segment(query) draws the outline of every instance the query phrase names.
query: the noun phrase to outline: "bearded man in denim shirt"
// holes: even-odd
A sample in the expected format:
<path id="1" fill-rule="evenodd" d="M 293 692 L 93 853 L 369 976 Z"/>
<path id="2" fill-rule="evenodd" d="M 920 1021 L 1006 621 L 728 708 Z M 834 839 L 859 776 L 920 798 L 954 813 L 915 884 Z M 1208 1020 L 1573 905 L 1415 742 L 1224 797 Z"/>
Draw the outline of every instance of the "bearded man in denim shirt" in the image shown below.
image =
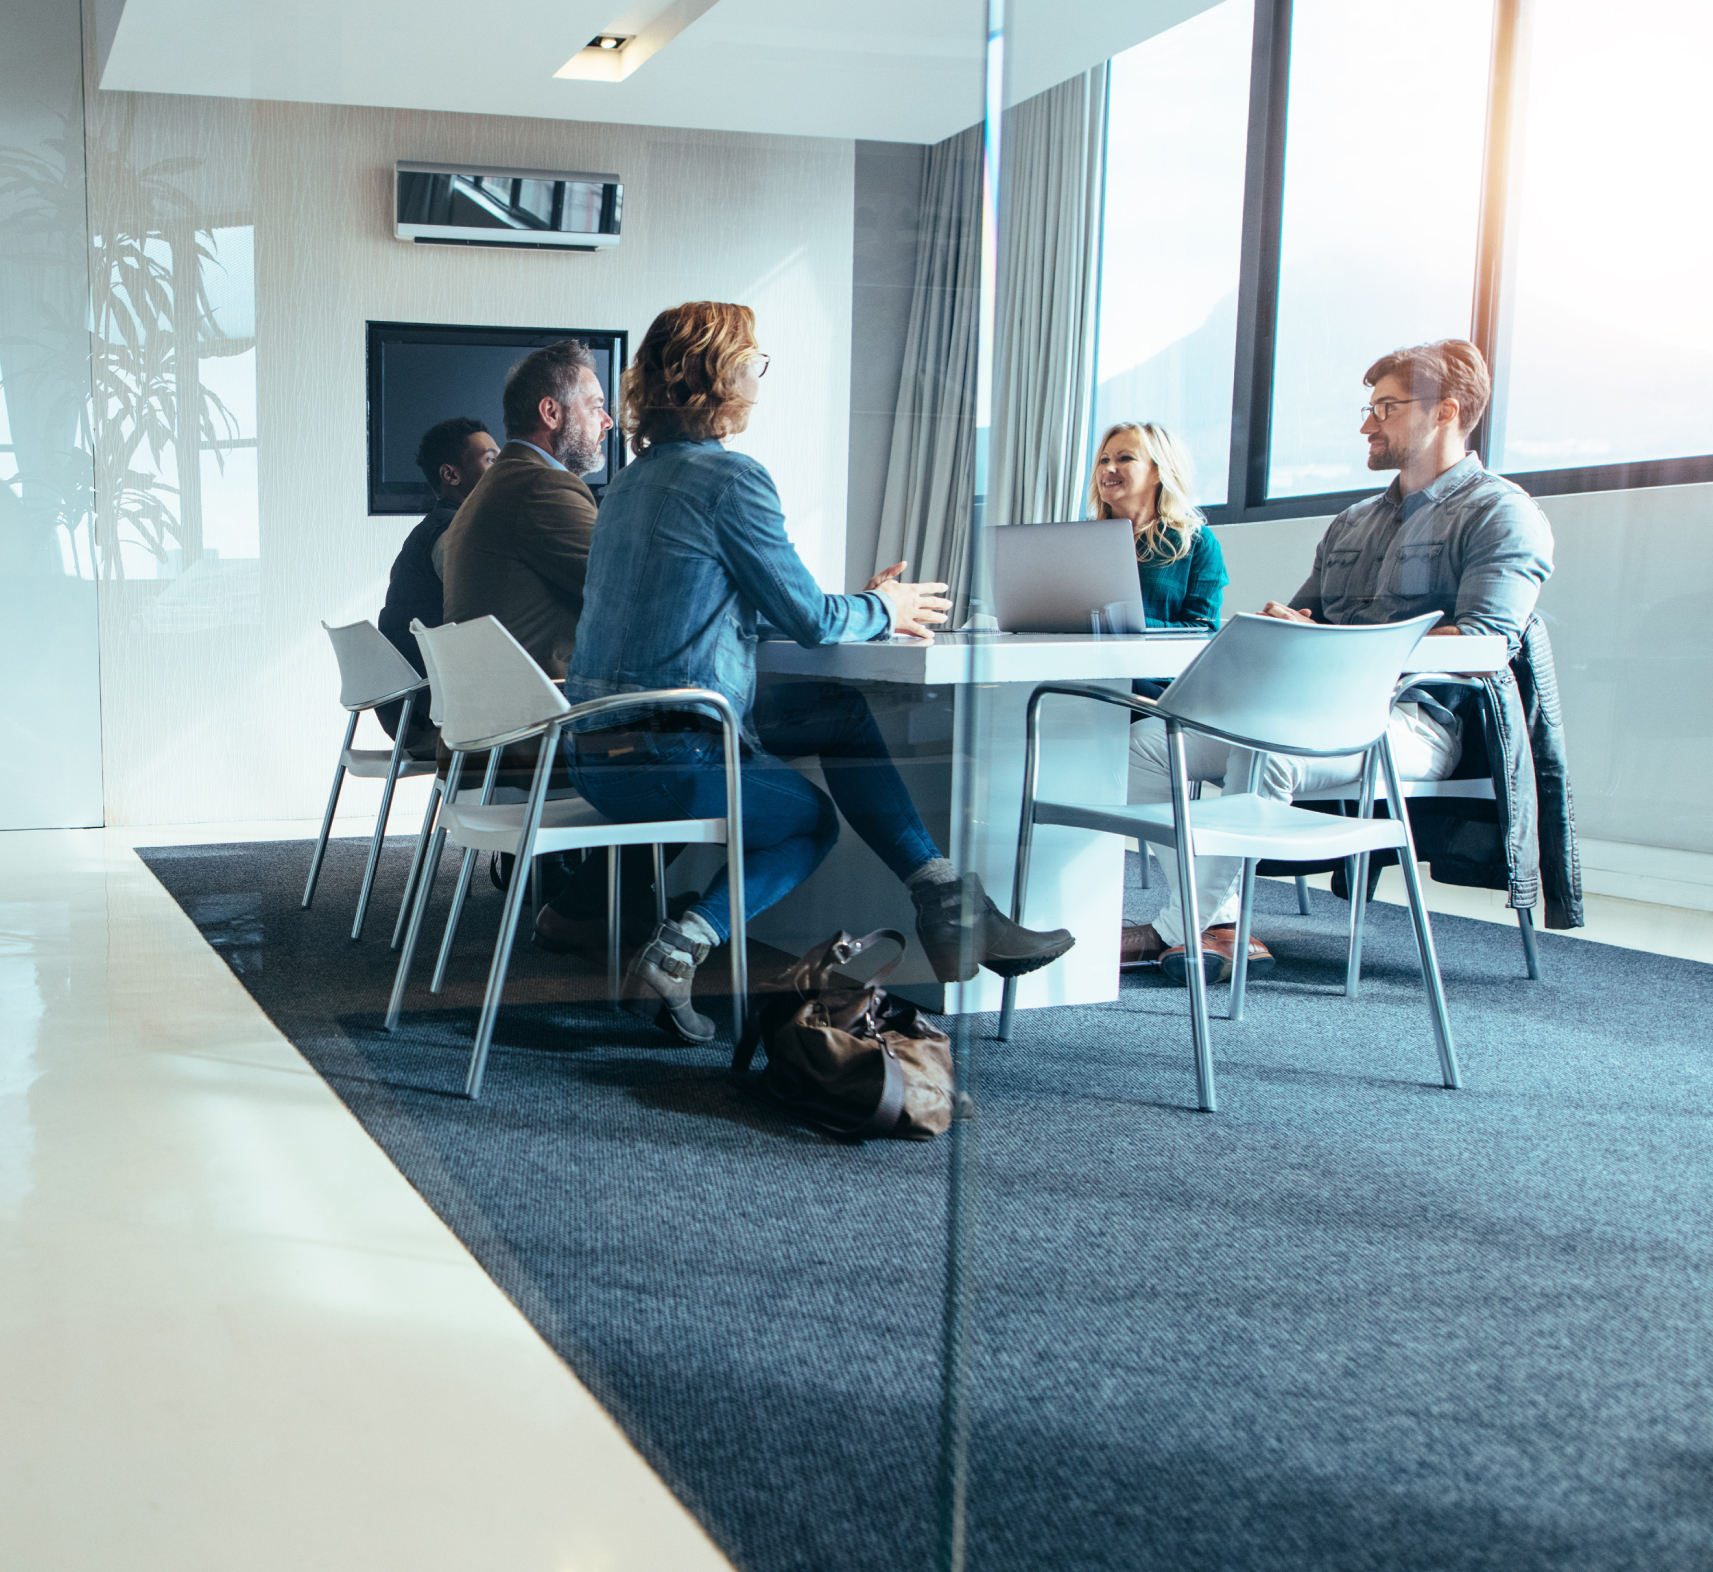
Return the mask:
<path id="1" fill-rule="evenodd" d="M 1369 469 L 1400 472 L 1384 493 L 1351 506 L 1334 519 L 1317 547 L 1312 572 L 1288 604 L 1267 601 L 1262 614 L 1290 620 L 1339 624 L 1393 623 L 1437 611 L 1443 618 L 1433 635 L 1503 634 L 1514 657 L 1553 563 L 1551 526 L 1537 504 L 1515 484 L 1490 473 L 1464 445 L 1490 398 L 1490 376 L 1478 349 L 1465 340 L 1443 340 L 1387 354 L 1364 373 L 1373 398 L 1363 410 Z M 1390 736 L 1404 779 L 1443 779 L 1456 769 L 1462 746 L 1460 721 L 1421 693 L 1396 706 Z M 1198 909 L 1212 914 L 1202 944 L 1210 981 L 1230 975 L 1241 861 L 1198 858 Z M 1259 791 L 1280 800 L 1357 780 L 1360 758 L 1314 759 L 1268 755 Z M 1159 959 L 1166 975 L 1184 979 L 1182 906 L 1174 867 L 1163 863 L 1170 900 L 1152 925 L 1126 930 L 1126 960 Z M 1130 802 L 1170 800 L 1164 722 L 1151 719 L 1132 727 Z M 1251 752 L 1207 738 L 1187 738 L 1191 778 L 1218 781 L 1245 779 Z M 1249 970 L 1268 969 L 1273 958 L 1259 940 L 1251 940 Z"/>

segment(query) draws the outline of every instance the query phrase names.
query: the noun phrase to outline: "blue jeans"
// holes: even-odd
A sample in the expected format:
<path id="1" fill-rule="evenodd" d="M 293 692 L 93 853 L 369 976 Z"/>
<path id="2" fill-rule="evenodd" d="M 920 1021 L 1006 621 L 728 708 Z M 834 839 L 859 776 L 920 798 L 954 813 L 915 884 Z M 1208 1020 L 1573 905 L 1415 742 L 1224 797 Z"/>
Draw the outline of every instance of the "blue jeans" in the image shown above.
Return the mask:
<path id="1" fill-rule="evenodd" d="M 758 697 L 752 719 L 766 752 L 747 754 L 742 763 L 746 909 L 752 915 L 765 910 L 805 880 L 831 851 L 840 832 L 834 804 L 900 880 L 941 854 L 924 827 L 860 692 L 834 684 L 800 683 L 771 686 Z M 618 822 L 719 817 L 726 812 L 723 744 L 720 735 L 704 732 L 634 732 L 589 734 L 573 739 L 572 773 L 580 792 L 602 813 Z M 723 866 L 695 909 L 723 939 L 730 937 L 730 902 Z M 832 796 L 817 788 L 783 759 L 818 756 Z"/>

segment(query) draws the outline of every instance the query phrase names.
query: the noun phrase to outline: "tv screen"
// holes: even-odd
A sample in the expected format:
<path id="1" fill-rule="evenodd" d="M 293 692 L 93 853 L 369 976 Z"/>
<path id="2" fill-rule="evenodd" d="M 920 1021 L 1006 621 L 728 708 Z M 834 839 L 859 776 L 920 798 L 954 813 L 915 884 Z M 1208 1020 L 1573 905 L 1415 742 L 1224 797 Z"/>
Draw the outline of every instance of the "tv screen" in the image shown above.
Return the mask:
<path id="1" fill-rule="evenodd" d="M 546 329 L 370 322 L 367 329 L 369 515 L 423 514 L 434 506 L 434 493 L 414 461 L 423 433 L 441 420 L 463 415 L 482 420 L 500 443 L 505 442 L 502 397 L 506 374 L 531 351 L 572 337 L 587 343 L 595 356 L 597 373 L 610 409 L 617 410 L 619 378 L 626 365 L 628 340 L 624 330 Z M 598 497 L 623 461 L 623 446 L 616 428 L 606 437 L 603 469 L 583 477 Z"/>

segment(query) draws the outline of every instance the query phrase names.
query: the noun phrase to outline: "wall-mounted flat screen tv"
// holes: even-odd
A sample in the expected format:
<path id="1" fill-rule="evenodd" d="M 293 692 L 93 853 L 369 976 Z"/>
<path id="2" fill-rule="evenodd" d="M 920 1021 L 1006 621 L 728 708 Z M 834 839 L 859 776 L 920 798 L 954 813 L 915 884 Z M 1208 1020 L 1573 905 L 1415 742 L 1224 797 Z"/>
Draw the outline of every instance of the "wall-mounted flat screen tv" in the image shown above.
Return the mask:
<path id="1" fill-rule="evenodd" d="M 422 435 L 440 420 L 466 415 L 484 421 L 498 442 L 505 442 L 501 398 L 507 372 L 531 351 L 573 337 L 590 345 L 609 408 L 617 411 L 619 378 L 627 364 L 628 342 L 625 330 L 552 329 L 372 322 L 367 323 L 368 512 L 372 515 L 422 514 L 434 506 L 434 495 L 414 460 Z M 623 461 L 623 446 L 616 428 L 606 438 L 603 469 L 583 477 L 598 498 Z"/>

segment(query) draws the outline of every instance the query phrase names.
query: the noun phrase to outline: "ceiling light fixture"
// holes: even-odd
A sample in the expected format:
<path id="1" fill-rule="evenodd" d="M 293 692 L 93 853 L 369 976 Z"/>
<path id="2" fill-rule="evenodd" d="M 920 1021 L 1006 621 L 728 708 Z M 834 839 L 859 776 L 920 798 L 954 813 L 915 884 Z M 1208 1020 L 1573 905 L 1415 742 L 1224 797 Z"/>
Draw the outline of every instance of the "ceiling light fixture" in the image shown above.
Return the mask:
<path id="1" fill-rule="evenodd" d="M 592 39 L 588 47 L 609 51 L 619 50 L 628 40 L 625 36 L 610 34 L 603 34 Z"/>

